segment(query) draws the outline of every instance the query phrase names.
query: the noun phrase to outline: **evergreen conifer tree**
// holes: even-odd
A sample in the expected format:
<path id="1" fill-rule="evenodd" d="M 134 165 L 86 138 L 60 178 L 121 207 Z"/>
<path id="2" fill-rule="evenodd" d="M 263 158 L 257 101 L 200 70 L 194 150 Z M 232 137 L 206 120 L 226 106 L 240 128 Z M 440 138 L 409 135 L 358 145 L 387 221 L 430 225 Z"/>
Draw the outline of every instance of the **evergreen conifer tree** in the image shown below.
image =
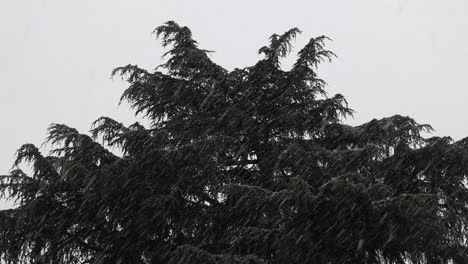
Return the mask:
<path id="1" fill-rule="evenodd" d="M 122 76 L 129 84 L 121 98 L 150 122 L 147 127 L 137 123 L 127 126 L 104 116 L 95 121 L 88 135 L 62 124 L 52 124 L 48 131 L 48 142 L 54 147 L 50 154 L 44 156 L 35 145 L 25 144 L 18 150 L 14 170 L 0 178 L 1 195 L 17 200 L 14 209 L 0 211 L 0 256 L 5 263 L 191 263 L 196 264 L 369 263 L 468 263 L 467 244 L 468 202 L 468 139 L 457 141 L 441 137 L 424 138 L 422 132 L 431 132 L 431 126 L 419 124 L 409 117 L 396 115 L 356 126 L 345 125 L 342 121 L 353 113 L 342 95 L 327 96 L 325 82 L 317 76 L 317 66 L 335 55 L 324 48 L 327 37 L 312 38 L 298 53 L 296 61 L 289 71 L 281 68 L 281 60 L 290 53 L 292 42 L 300 32 L 296 27 L 280 35 L 272 35 L 268 45 L 258 50 L 262 57 L 254 66 L 228 71 L 212 61 L 207 50 L 200 49 L 189 29 L 170 21 L 154 30 L 167 50 L 165 63 L 151 72 L 132 64 L 115 69 L 113 75 Z M 22 163 L 31 164 L 32 172 L 28 175 L 19 169 Z M 118 149 L 121 155 L 114 154 L 111 149 Z"/>

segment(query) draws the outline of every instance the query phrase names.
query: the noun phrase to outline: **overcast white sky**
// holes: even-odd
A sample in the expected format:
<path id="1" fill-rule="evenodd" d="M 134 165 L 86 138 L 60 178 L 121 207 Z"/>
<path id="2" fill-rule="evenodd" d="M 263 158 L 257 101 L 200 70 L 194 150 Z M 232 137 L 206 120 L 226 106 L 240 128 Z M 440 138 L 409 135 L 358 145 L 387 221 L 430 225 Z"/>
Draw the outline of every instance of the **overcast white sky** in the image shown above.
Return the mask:
<path id="1" fill-rule="evenodd" d="M 348 122 L 356 124 L 395 114 L 410 115 L 420 122 L 433 124 L 437 135 L 446 135 L 458 139 L 468 135 L 468 117 L 465 103 L 468 96 L 467 86 L 468 52 L 468 0 L 439 1 L 435 0 L 371 0 L 275 1 L 271 0 L 193 1 L 153 1 L 83 0 L 78 1 L 50 0 L 35 1 L 0 0 L 0 174 L 9 172 L 16 149 L 24 143 L 42 144 L 49 123 L 65 123 L 82 131 L 88 131 L 93 120 L 104 114 L 129 124 L 134 119 L 126 106 L 117 107 L 118 100 L 125 86 L 119 79 L 110 80 L 110 72 L 114 67 L 132 63 L 151 69 L 161 63 L 162 48 L 150 31 L 168 19 L 189 26 L 202 47 L 214 51 L 213 60 L 229 69 L 252 65 L 258 58 L 257 51 L 272 33 L 281 33 L 295 25 L 303 31 L 297 42 L 298 49 L 310 37 L 324 34 L 335 40 L 328 46 L 340 57 L 332 63 L 321 66 L 321 75 L 329 84 L 329 91 L 343 93 L 347 98 L 351 107 L 357 111 L 354 119 Z"/>

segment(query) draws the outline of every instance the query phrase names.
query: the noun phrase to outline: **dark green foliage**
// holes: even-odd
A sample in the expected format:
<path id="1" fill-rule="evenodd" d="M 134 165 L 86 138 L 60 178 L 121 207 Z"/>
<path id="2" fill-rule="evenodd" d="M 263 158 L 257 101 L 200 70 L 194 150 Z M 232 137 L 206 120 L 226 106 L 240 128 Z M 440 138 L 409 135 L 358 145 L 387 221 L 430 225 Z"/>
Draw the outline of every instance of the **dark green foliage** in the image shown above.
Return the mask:
<path id="1" fill-rule="evenodd" d="M 317 77 L 316 67 L 335 55 L 324 48 L 326 37 L 313 38 L 299 51 L 296 63 L 287 71 L 281 68 L 281 60 L 291 52 L 291 42 L 300 31 L 296 28 L 270 38 L 270 44 L 258 50 L 265 57 L 251 67 L 227 71 L 210 60 L 209 51 L 199 49 L 188 28 L 169 21 L 154 31 L 168 49 L 166 62 L 153 72 L 131 65 L 115 69 L 112 73 L 126 79 L 130 85 L 121 98 L 151 122 L 148 128 L 136 123 L 128 127 L 107 117 L 98 118 L 88 136 L 64 125 L 54 124 L 50 126 L 48 141 L 55 149 L 46 157 L 33 145 L 24 145 L 18 151 L 14 171 L 0 179 L 2 194 L 17 200 L 17 208 L 0 211 L 0 257 L 8 263 L 175 263 L 242 264 L 271 263 L 433 263 L 468 263 L 466 248 L 468 216 L 468 191 L 466 187 L 468 170 L 468 138 L 455 142 L 448 138 L 424 138 L 420 133 L 431 131 L 431 126 L 419 124 L 409 117 L 393 116 L 354 127 L 343 124 L 342 120 L 353 113 L 342 95 L 326 96 L 324 81 Z M 17 166 L 24 162 L 32 165 L 31 175 L 26 175 Z M 109 149 L 119 150 L 114 155 Z"/>

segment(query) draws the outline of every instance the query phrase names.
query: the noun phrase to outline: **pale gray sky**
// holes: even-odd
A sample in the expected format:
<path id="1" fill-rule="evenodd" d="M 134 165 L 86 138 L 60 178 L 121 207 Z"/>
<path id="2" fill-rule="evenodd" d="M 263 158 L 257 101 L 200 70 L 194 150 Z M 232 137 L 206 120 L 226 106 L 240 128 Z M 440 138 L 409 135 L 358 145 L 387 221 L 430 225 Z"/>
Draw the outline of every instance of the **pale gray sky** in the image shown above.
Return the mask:
<path id="1" fill-rule="evenodd" d="M 329 91 L 343 93 L 356 112 L 355 119 L 348 122 L 355 124 L 397 113 L 414 117 L 418 121 L 432 124 L 438 135 L 447 135 L 459 139 L 468 135 L 468 116 L 465 103 L 468 96 L 466 72 L 468 68 L 468 0 L 439 1 L 435 0 L 371 0 L 275 1 L 271 0 L 193 1 L 154 1 L 82 0 L 78 1 L 50 0 L 38 1 L 0 0 L 0 175 L 10 169 L 16 149 L 24 143 L 42 144 L 47 126 L 52 122 L 65 123 L 82 131 L 88 131 L 93 120 L 103 115 L 129 123 L 133 121 L 131 113 L 126 106 L 117 107 L 118 99 L 126 85 L 118 79 L 110 80 L 110 71 L 115 67 L 130 63 L 151 68 L 161 63 L 162 48 L 151 33 L 153 28 L 168 20 L 189 26 L 202 47 L 214 51 L 213 60 L 229 69 L 252 65 L 258 58 L 257 51 L 272 33 L 280 33 L 297 25 L 303 32 L 296 43 L 298 48 L 310 37 L 324 34 L 335 40 L 327 46 L 340 57 L 331 64 L 321 66 L 321 75 L 329 84 Z"/>

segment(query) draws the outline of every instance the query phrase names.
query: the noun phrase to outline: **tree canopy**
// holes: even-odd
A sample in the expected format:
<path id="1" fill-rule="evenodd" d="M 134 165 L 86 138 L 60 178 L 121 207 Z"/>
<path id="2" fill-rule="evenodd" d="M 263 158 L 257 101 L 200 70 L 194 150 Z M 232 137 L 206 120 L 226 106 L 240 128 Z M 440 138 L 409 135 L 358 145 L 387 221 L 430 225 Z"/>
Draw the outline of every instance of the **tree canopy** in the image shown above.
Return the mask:
<path id="1" fill-rule="evenodd" d="M 53 124 L 49 127 L 47 141 L 53 149 L 47 156 L 32 144 L 24 144 L 17 152 L 13 170 L 0 178 L 0 194 L 17 202 L 14 208 L 0 211 L 0 259 L 7 263 L 204 263 L 208 264 L 351 263 L 468 263 L 467 244 L 468 202 L 468 139 L 454 141 L 447 137 L 424 137 L 432 128 L 409 117 L 397 115 L 355 126 L 345 125 L 344 120 L 353 113 L 342 94 L 328 95 L 325 89 L 326 84 L 317 74 L 318 64 L 332 59 L 335 54 L 325 49 L 326 36 L 313 38 L 298 52 L 296 62 L 286 71 L 280 63 L 291 52 L 293 39 L 301 32 L 296 27 L 280 35 L 272 34 L 267 45 L 259 49 L 260 59 L 254 66 L 228 71 L 211 60 L 210 51 L 199 48 L 189 28 L 170 21 L 154 30 L 167 50 L 165 63 L 151 71 L 132 65 L 116 68 L 112 74 L 124 78 L 129 84 L 121 98 L 150 124 L 145 126 L 137 122 L 128 126 L 107 117 L 97 118 L 88 134 L 62 124 Z M 27 174 L 19 168 L 25 163 L 31 165 L 31 173 Z"/>

